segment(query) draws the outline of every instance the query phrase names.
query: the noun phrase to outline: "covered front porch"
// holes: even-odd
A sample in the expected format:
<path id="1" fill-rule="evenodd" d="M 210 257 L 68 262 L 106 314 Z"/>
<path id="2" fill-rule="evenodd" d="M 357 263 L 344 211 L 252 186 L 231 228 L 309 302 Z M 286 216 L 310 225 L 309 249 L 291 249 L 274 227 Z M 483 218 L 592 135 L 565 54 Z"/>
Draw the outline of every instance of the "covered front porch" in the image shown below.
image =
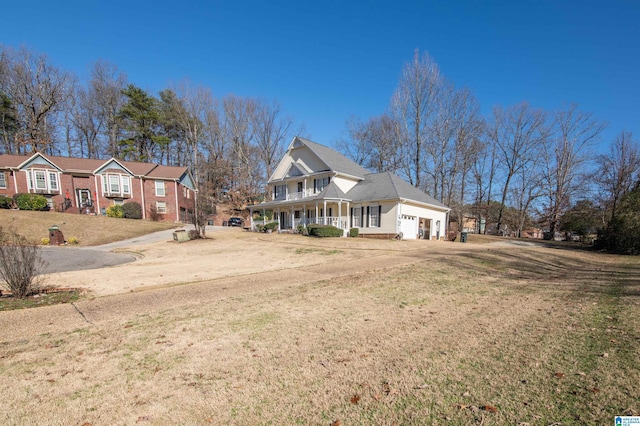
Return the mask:
<path id="1" fill-rule="evenodd" d="M 282 205 L 286 203 L 264 203 L 258 206 L 253 206 L 249 207 L 251 214 L 251 229 L 256 230 L 258 225 L 263 225 L 270 222 L 278 222 L 278 230 L 297 230 L 300 226 L 305 227 L 312 224 L 326 225 L 330 225 L 343 230 L 346 234 L 351 226 L 349 213 L 350 209 L 350 202 L 346 200 L 319 200 L 306 203 L 293 203 Z M 261 214 L 262 219 L 254 219 L 254 212 Z"/>

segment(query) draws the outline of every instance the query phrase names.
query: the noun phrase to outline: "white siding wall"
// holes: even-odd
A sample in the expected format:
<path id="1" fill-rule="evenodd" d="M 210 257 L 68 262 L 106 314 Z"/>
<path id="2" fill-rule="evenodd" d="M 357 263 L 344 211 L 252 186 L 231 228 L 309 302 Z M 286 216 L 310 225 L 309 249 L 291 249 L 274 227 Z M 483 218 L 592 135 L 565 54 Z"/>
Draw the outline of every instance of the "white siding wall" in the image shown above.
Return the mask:
<path id="1" fill-rule="evenodd" d="M 437 231 L 436 222 L 440 220 L 440 237 L 441 239 L 445 237 L 446 212 L 430 209 L 420 206 L 406 203 L 401 205 L 401 214 L 405 215 L 416 216 L 419 218 L 431 219 L 431 223 L 430 230 L 431 234 L 429 239 L 434 239 Z"/>
<path id="2" fill-rule="evenodd" d="M 335 183 L 345 194 L 353 188 L 358 182 L 359 181 L 347 178 L 346 178 L 342 176 L 336 176 L 331 179 L 335 182 Z"/>

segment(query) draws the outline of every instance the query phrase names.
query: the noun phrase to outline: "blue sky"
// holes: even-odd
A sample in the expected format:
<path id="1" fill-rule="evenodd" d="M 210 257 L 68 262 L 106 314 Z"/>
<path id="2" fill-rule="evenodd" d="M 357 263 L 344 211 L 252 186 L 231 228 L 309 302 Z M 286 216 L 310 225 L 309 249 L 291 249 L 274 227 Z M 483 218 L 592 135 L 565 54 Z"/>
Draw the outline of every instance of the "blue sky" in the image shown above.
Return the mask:
<path id="1" fill-rule="evenodd" d="M 603 147 L 622 130 L 632 131 L 636 139 L 640 139 L 640 1 L 403 1 L 170 1 L 28 1 L 3 4 L 0 43 L 11 47 L 25 46 L 34 51 L 47 54 L 55 65 L 85 78 L 92 62 L 102 58 L 118 66 L 131 82 L 153 93 L 185 78 L 208 87 L 219 97 L 228 94 L 277 99 L 297 123 L 304 123 L 307 135 L 317 142 L 331 145 L 344 134 L 345 122 L 352 114 L 363 119 L 380 114 L 386 109 L 404 63 L 410 60 L 416 48 L 430 53 L 444 75 L 458 86 L 467 86 L 474 92 L 487 116 L 495 105 L 509 106 L 522 101 L 552 111 L 572 102 L 610 124 L 602 140 Z"/>

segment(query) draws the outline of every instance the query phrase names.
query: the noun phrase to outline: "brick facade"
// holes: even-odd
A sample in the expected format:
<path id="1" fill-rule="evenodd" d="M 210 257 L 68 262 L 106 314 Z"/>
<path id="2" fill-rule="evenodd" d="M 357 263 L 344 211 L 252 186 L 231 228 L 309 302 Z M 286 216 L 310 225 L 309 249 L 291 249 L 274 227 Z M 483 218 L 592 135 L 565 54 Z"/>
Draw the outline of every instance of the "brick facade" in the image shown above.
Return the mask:
<path id="1" fill-rule="evenodd" d="M 191 177 L 185 167 L 164 166 L 148 163 L 127 162 L 114 159 L 102 160 L 47 156 L 37 153 L 31 156 L 0 155 L 0 195 L 11 197 L 20 193 L 39 193 L 46 197 L 52 210 L 69 213 L 96 214 L 106 214 L 106 210 L 109 206 L 134 201 L 143 206 L 143 218 L 150 219 L 157 215 L 157 220 L 176 222 L 190 222 L 194 207 L 195 196 Z"/>

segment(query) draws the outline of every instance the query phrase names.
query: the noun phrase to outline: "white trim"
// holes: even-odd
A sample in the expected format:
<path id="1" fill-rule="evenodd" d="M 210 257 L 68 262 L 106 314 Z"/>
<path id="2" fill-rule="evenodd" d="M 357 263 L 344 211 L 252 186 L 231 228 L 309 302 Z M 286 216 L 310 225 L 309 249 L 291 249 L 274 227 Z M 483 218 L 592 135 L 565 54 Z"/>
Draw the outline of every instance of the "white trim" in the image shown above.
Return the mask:
<path id="1" fill-rule="evenodd" d="M 174 181 L 175 193 L 175 202 L 176 218 L 176 222 L 179 222 L 180 220 L 179 213 L 178 192 L 178 186 L 177 181 Z"/>

